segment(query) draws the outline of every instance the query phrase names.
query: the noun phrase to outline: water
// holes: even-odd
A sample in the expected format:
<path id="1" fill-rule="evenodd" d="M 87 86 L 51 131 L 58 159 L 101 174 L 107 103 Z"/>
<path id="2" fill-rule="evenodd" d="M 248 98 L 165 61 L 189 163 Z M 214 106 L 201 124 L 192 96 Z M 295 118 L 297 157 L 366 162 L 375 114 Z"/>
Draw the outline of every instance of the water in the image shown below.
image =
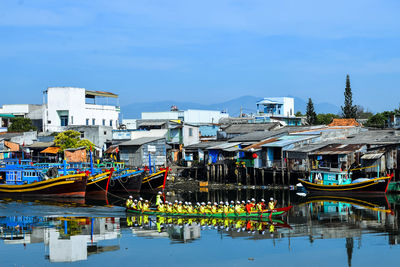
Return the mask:
<path id="1" fill-rule="evenodd" d="M 4 199 L 0 201 L 0 266 L 47 266 L 54 265 L 113 266 L 126 264 L 138 266 L 219 266 L 223 265 L 240 266 L 296 266 L 374 266 L 388 264 L 397 265 L 399 249 L 399 242 L 397 196 L 364 199 L 354 198 L 324 198 L 302 197 L 288 191 L 247 190 L 237 191 L 183 192 L 169 192 L 165 195 L 168 200 L 207 201 L 220 201 L 253 198 L 267 198 L 274 196 L 281 206 L 292 204 L 293 208 L 286 217 L 269 220 L 240 221 L 216 219 L 189 219 L 141 216 L 127 216 L 123 208 L 116 205 L 123 203 L 118 199 L 67 202 L 60 200 Z M 152 198 L 152 195 L 145 195 L 146 198 Z"/>

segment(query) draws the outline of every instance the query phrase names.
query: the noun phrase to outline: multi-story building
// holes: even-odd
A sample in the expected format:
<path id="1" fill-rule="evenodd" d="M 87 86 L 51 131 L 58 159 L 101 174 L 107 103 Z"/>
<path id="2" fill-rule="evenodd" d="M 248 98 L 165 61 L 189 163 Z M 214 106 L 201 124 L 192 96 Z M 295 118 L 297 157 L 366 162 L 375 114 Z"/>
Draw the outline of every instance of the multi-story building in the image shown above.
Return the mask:
<path id="1" fill-rule="evenodd" d="M 294 114 L 294 98 L 288 97 L 273 97 L 269 98 L 265 98 L 257 102 L 257 114 L 255 118 L 255 122 L 259 123 L 272 122 L 279 122 L 285 125 L 293 126 L 297 126 L 301 125 L 301 118 L 296 117 Z"/>
<path id="2" fill-rule="evenodd" d="M 67 87 L 49 87 L 44 92 L 43 125 L 43 131 L 56 132 L 65 130 L 67 126 L 76 125 L 85 125 L 90 126 L 95 125 L 108 126 L 117 129 L 119 124 L 119 117 L 120 109 L 118 105 L 118 95 L 109 92 L 93 91 L 87 90 L 83 88 Z M 110 104 L 110 102 L 115 102 L 117 103 Z"/>

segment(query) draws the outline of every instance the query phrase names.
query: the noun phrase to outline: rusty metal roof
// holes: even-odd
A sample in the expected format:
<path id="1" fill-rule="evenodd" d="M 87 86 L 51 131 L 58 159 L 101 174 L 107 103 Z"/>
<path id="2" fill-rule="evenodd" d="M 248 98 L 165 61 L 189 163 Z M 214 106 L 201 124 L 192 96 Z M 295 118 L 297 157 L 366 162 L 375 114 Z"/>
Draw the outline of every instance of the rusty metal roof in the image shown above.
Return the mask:
<path id="1" fill-rule="evenodd" d="M 348 154 L 359 151 L 364 145 L 362 144 L 332 144 L 325 147 L 315 151 L 310 154 L 317 155 L 331 155 Z"/>

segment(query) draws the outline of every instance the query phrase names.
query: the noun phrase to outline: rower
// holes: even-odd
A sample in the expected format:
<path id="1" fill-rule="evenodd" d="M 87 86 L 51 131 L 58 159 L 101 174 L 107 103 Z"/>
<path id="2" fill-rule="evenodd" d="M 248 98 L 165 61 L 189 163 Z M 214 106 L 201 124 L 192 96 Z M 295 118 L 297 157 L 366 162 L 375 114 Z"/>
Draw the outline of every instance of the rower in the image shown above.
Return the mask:
<path id="1" fill-rule="evenodd" d="M 182 200 L 181 202 L 180 200 L 177 206 L 176 211 L 176 212 L 181 213 L 183 212 Z"/>
<path id="2" fill-rule="evenodd" d="M 195 208 L 194 206 L 194 211 L 195 213 L 199 213 L 200 211 L 201 204 L 198 202 L 197 201 Z"/>
<path id="3" fill-rule="evenodd" d="M 186 210 L 188 214 L 189 212 L 189 214 L 193 213 L 193 207 L 191 202 L 188 202 L 188 205 Z"/>
<path id="4" fill-rule="evenodd" d="M 200 207 L 199 208 L 199 213 L 204 214 L 206 213 L 206 204 L 203 202 L 202 202 Z"/>
<path id="5" fill-rule="evenodd" d="M 234 211 L 236 214 L 240 214 L 242 212 L 241 203 L 240 201 L 237 201 L 235 207 L 234 206 Z"/>
<path id="6" fill-rule="evenodd" d="M 224 202 L 222 201 L 220 201 L 217 211 L 219 212 L 217 213 L 222 213 L 224 210 Z"/>
<path id="7" fill-rule="evenodd" d="M 172 202 L 168 202 L 168 206 L 166 208 L 166 212 L 169 213 L 173 213 L 173 207 Z"/>
<path id="8" fill-rule="evenodd" d="M 176 212 L 178 204 L 179 204 L 178 200 L 175 200 L 173 206 L 173 212 Z"/>
<path id="9" fill-rule="evenodd" d="M 207 203 L 206 207 L 205 212 L 209 214 L 210 212 L 211 214 L 212 206 L 210 201 L 208 202 Z"/>
<path id="10" fill-rule="evenodd" d="M 264 208 L 265 204 L 265 200 L 263 199 L 261 199 L 261 202 L 257 203 L 256 207 L 258 212 L 262 212 Z"/>
<path id="11" fill-rule="evenodd" d="M 138 210 L 142 210 L 143 206 L 143 199 L 144 198 L 140 197 L 138 203 L 137 204 L 137 208 Z"/>
<path id="12" fill-rule="evenodd" d="M 256 209 L 256 205 L 255 200 L 253 197 L 251 200 L 251 211 L 255 211 Z"/>
<path id="13" fill-rule="evenodd" d="M 131 208 L 131 207 L 133 203 L 133 197 L 131 196 L 130 195 L 126 202 L 126 208 Z"/>
<path id="14" fill-rule="evenodd" d="M 229 211 L 229 209 L 230 207 L 228 202 L 225 202 L 225 206 L 223 207 L 223 211 L 224 215 L 227 215 Z"/>
<path id="15" fill-rule="evenodd" d="M 229 212 L 234 212 L 235 208 L 235 202 L 234 201 L 230 201 Z"/>
<path id="16" fill-rule="evenodd" d="M 159 191 L 156 197 L 156 206 L 160 205 L 162 202 L 162 193 L 163 192 Z"/>
<path id="17" fill-rule="evenodd" d="M 142 212 L 148 211 L 149 209 L 149 207 L 150 205 L 148 200 L 145 200 L 144 204 L 142 206 Z"/>
<path id="18" fill-rule="evenodd" d="M 273 201 L 275 200 L 271 197 L 269 202 L 268 203 L 268 208 L 269 210 L 273 210 L 275 207 L 277 203 L 277 200 Z"/>
<path id="19" fill-rule="evenodd" d="M 211 213 L 215 214 L 216 212 L 217 214 L 217 210 L 218 206 L 217 202 L 214 202 L 214 204 L 211 209 Z"/>
<path id="20" fill-rule="evenodd" d="M 243 200 L 241 202 L 241 210 L 244 211 L 245 211 L 246 202 Z"/>
<path id="21" fill-rule="evenodd" d="M 164 205 L 162 202 L 162 200 L 157 206 L 157 211 L 161 212 L 165 212 L 165 205 L 167 205 L 168 201 L 166 201 Z"/>
<path id="22" fill-rule="evenodd" d="M 251 207 L 252 209 L 251 201 L 249 200 L 247 200 L 247 205 L 246 203 L 245 209 L 247 213 L 251 213 Z"/>
<path id="23" fill-rule="evenodd" d="M 137 210 L 137 208 L 138 200 L 136 199 L 132 202 L 131 207 L 131 208 Z"/>

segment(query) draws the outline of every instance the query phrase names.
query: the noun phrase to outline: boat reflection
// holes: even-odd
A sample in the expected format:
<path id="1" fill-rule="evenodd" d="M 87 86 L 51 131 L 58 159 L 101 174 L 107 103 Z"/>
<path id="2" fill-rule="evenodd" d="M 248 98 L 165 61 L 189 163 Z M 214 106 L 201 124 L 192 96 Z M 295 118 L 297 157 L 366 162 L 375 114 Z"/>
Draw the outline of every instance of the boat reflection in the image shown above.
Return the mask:
<path id="1" fill-rule="evenodd" d="M 273 234 L 281 228 L 291 229 L 290 225 L 279 219 L 271 219 L 265 218 L 257 220 L 243 219 L 202 218 L 191 218 L 173 217 L 138 215 L 136 216 L 127 217 L 127 226 L 131 228 L 134 235 L 142 237 L 161 238 L 159 237 L 170 238 L 172 241 L 184 243 L 200 238 L 202 230 L 214 229 L 225 233 L 230 236 L 242 236 L 265 235 L 266 233 Z"/>
<path id="2" fill-rule="evenodd" d="M 119 245 L 111 245 L 103 246 L 101 241 L 110 240 L 116 240 L 121 237 L 120 224 L 119 218 L 106 218 L 52 217 L 16 216 L 0 217 L 0 238 L 6 244 L 23 244 L 25 248 L 28 244 L 39 243 L 44 243 L 47 253 L 45 257 L 51 262 L 72 262 L 86 260 L 88 256 L 107 251 L 119 250 Z"/>

